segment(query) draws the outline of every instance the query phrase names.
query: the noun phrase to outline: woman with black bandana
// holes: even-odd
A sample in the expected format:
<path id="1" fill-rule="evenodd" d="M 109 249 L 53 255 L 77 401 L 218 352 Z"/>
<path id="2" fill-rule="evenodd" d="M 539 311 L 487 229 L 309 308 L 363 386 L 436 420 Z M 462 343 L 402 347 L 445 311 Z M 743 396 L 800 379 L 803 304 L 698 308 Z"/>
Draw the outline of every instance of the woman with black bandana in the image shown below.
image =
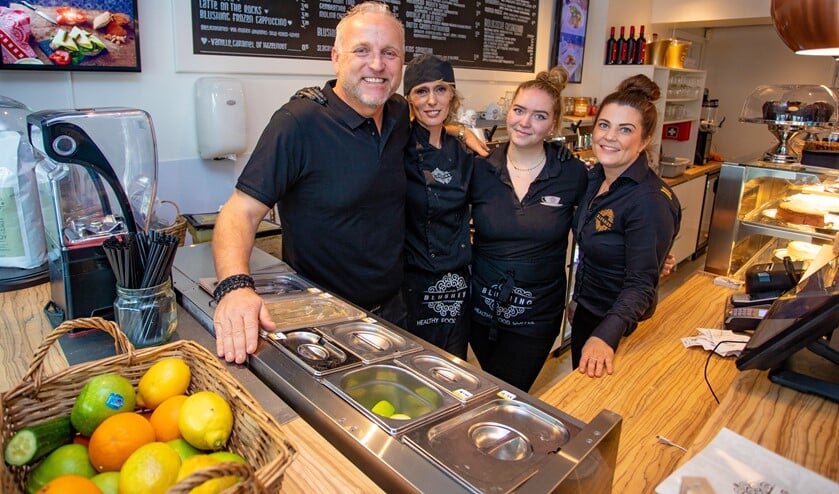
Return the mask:
<path id="1" fill-rule="evenodd" d="M 468 267 L 471 259 L 469 220 L 468 190 L 473 164 L 473 155 L 465 149 L 457 138 L 447 135 L 444 126 L 457 113 L 461 99 L 456 91 L 453 69 L 450 63 L 435 56 L 419 55 L 406 66 L 404 77 L 404 92 L 411 108 L 412 132 L 406 149 L 405 164 L 407 184 L 405 261 L 406 265 L 403 289 L 407 310 L 407 331 L 465 360 L 468 346 L 469 314 L 467 310 L 469 287 Z"/>
<path id="2" fill-rule="evenodd" d="M 545 142 L 558 129 L 562 113 L 561 94 L 568 76 L 563 69 L 555 68 L 548 72 L 540 72 L 535 79 L 523 83 L 517 88 L 506 120 L 509 143 L 496 148 L 487 159 L 476 158 L 471 187 L 472 214 L 475 228 L 472 280 L 472 323 L 470 343 L 482 369 L 527 392 L 538 375 L 560 330 L 566 293 L 566 255 L 575 207 L 583 198 L 587 182 L 585 165 L 579 160 L 571 157 L 566 148 Z"/>

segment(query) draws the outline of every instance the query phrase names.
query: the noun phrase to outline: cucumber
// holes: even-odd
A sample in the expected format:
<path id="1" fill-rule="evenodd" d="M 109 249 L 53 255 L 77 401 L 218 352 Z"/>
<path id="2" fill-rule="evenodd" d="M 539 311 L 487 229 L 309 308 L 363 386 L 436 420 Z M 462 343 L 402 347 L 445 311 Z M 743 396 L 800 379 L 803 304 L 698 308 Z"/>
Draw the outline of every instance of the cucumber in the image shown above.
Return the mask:
<path id="1" fill-rule="evenodd" d="M 47 422 L 23 428 L 12 437 L 6 446 L 4 453 L 6 463 L 17 466 L 30 464 L 63 445 L 71 442 L 74 434 L 69 416 L 56 418 Z"/>

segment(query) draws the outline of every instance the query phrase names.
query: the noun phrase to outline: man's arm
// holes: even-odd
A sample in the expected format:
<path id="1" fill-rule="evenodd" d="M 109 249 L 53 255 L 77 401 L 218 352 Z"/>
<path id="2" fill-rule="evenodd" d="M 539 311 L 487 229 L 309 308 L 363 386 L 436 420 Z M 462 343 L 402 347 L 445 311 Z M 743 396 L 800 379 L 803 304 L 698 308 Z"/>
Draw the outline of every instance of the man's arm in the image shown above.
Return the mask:
<path id="1" fill-rule="evenodd" d="M 217 277 L 220 283 L 226 278 L 236 275 L 249 274 L 249 260 L 253 249 L 255 236 L 258 226 L 269 210 L 267 206 L 236 189 L 219 214 L 213 233 L 212 245 Z M 237 288 L 224 294 L 218 303 L 213 316 L 217 347 L 217 354 L 229 362 L 244 363 L 247 353 L 252 353 L 256 350 L 259 325 L 271 330 L 276 328 L 261 298 L 252 288 Z"/>

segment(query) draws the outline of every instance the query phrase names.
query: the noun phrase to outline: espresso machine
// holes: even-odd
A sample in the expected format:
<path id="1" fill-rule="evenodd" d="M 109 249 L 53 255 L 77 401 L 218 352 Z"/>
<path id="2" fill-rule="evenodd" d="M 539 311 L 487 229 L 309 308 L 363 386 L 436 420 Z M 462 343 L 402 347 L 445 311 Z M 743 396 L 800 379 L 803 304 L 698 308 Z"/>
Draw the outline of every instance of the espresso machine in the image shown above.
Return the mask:
<path id="1" fill-rule="evenodd" d="M 711 150 L 712 138 L 717 129 L 721 126 L 722 122 L 717 123 L 717 111 L 719 104 L 719 99 L 708 99 L 708 93 L 706 88 L 703 99 L 700 117 L 700 122 L 694 161 L 695 165 L 703 165 L 708 162 Z"/>
<path id="2" fill-rule="evenodd" d="M 33 146 L 41 155 L 36 168 L 40 200 L 44 218 L 47 242 L 51 299 L 44 311 L 54 326 L 66 319 L 97 316 L 113 319 L 113 305 L 116 295 L 116 279 L 102 246 L 108 238 L 148 230 L 156 191 L 157 175 L 156 143 L 151 118 L 145 111 L 127 108 L 99 108 L 78 110 L 49 110 L 32 113 L 27 116 L 29 138 Z"/>

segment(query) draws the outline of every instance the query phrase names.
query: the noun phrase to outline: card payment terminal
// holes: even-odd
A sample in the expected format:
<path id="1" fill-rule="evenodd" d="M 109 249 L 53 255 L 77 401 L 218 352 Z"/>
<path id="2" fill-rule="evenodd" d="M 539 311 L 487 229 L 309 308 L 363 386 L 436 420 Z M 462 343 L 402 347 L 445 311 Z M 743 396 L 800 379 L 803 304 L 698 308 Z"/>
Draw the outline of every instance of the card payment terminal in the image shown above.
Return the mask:
<path id="1" fill-rule="evenodd" d="M 751 331 L 757 328 L 762 319 L 766 316 L 771 304 L 763 304 L 765 305 L 743 306 L 739 307 L 733 306 L 726 307 L 724 321 L 724 325 L 725 329 L 737 332 Z"/>

